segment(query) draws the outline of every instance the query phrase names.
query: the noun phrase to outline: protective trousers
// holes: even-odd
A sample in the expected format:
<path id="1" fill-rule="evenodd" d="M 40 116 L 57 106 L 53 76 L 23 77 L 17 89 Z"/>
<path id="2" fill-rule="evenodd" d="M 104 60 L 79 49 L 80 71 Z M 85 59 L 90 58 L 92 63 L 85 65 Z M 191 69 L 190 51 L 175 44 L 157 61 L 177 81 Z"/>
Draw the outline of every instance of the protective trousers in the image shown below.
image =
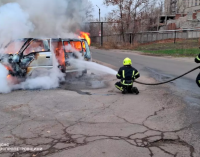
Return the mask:
<path id="1" fill-rule="evenodd" d="M 196 82 L 199 87 L 200 87 L 200 72 L 199 75 L 197 77 Z"/>
<path id="2" fill-rule="evenodd" d="M 122 82 L 117 82 L 115 85 L 117 89 L 118 89 L 123 92 L 125 87 L 126 87 L 126 88 L 130 94 L 131 92 L 132 94 L 132 85 L 128 85 L 126 86 L 121 83 Z"/>

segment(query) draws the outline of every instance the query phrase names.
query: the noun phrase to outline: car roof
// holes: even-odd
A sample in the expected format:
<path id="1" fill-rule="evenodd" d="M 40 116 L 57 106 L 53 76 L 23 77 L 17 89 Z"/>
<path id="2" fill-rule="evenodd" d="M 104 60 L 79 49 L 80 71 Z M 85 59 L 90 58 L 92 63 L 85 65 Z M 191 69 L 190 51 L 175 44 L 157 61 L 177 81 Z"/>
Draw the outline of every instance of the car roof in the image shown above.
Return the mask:
<path id="1" fill-rule="evenodd" d="M 60 41 L 58 40 L 67 41 L 82 41 L 82 39 L 68 38 L 52 38 L 53 41 Z"/>
<path id="2" fill-rule="evenodd" d="M 37 40 L 45 40 L 50 39 L 54 41 L 60 41 L 58 40 L 67 41 L 81 41 L 85 40 L 83 41 L 87 40 L 83 38 L 78 39 L 76 38 L 22 38 L 20 39 L 16 39 L 19 40 L 26 41 L 30 39 Z M 14 41 L 15 41 L 15 40 L 14 39 Z"/>

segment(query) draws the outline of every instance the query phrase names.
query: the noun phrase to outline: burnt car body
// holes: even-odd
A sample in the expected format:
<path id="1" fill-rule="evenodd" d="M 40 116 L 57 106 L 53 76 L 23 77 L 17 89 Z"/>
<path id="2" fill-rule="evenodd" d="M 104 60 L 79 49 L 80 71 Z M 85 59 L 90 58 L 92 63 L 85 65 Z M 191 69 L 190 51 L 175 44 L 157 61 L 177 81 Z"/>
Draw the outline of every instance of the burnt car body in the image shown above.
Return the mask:
<path id="1" fill-rule="evenodd" d="M 85 39 L 65 39 L 57 38 L 49 39 L 45 39 L 27 38 L 9 43 L 6 47 L 7 52 L 6 53 L 1 59 L 1 63 L 9 70 L 9 74 L 15 77 L 26 77 L 32 74 L 34 70 L 43 69 L 52 69 L 54 65 L 53 56 L 54 58 L 55 55 L 59 65 L 58 66 L 60 70 L 64 73 L 80 71 L 85 72 L 85 69 L 76 68 L 76 67 L 70 65 L 69 60 L 71 58 L 79 58 L 79 55 L 82 56 L 85 60 L 90 61 L 91 61 L 91 55 L 88 43 Z M 14 44 L 14 48 L 16 51 L 16 46 L 15 42 L 19 42 L 17 45 L 17 49 L 19 46 L 21 47 L 18 52 L 10 52 Z M 77 56 L 77 52 L 80 54 L 78 55 Z"/>

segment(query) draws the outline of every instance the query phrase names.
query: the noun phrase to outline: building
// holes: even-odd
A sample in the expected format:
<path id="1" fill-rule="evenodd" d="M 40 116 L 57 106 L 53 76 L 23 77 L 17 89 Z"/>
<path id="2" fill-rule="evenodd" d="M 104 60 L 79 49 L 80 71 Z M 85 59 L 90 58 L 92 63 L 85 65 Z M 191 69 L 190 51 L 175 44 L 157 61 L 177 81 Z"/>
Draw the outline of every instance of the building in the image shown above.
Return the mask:
<path id="1" fill-rule="evenodd" d="M 199 11 L 200 9 L 200 0 L 165 0 L 165 7 L 164 5 L 165 10 L 165 14 L 169 15 L 173 15 L 181 13 L 186 13 Z"/>

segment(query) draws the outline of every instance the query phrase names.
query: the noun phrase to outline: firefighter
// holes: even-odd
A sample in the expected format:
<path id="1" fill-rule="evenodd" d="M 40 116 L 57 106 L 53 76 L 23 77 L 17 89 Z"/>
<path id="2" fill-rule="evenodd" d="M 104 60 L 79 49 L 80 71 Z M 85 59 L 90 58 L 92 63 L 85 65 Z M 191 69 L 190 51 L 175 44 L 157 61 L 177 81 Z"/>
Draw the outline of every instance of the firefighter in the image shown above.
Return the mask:
<path id="1" fill-rule="evenodd" d="M 200 72 L 199 75 L 197 77 L 196 82 L 199 87 L 200 87 Z M 195 59 L 196 64 L 197 63 L 200 63 L 200 53 Z"/>
<path id="2" fill-rule="evenodd" d="M 123 62 L 123 64 L 124 66 L 120 68 L 117 75 L 115 76 L 119 79 L 121 79 L 121 82 L 118 82 L 115 84 L 116 88 L 120 90 L 123 94 L 130 93 L 139 94 L 139 92 L 137 88 L 135 87 L 133 87 L 133 83 L 135 79 L 139 78 L 140 76 L 139 72 L 134 68 L 132 66 L 132 62 L 130 58 L 125 58 Z"/>

